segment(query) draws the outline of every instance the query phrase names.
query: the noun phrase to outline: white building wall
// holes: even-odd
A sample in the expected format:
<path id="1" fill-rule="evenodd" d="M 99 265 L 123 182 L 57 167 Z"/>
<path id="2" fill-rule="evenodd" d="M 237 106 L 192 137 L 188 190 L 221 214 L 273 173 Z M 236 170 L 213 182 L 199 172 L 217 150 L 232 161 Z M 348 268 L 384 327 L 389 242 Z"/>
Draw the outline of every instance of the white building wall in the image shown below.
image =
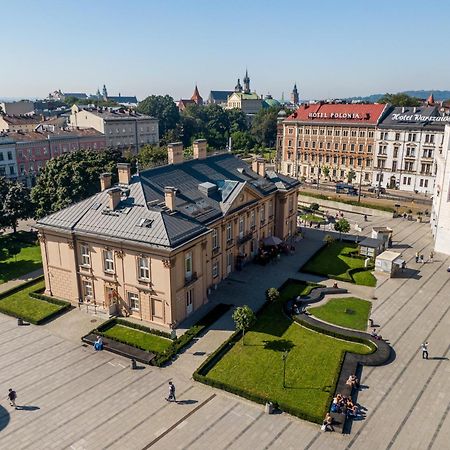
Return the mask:
<path id="1" fill-rule="evenodd" d="M 446 125 L 444 135 L 442 151 L 438 152 L 436 156 L 437 171 L 435 188 L 433 198 L 433 204 L 430 223 L 435 240 L 435 251 L 450 255 L 450 125 Z"/>

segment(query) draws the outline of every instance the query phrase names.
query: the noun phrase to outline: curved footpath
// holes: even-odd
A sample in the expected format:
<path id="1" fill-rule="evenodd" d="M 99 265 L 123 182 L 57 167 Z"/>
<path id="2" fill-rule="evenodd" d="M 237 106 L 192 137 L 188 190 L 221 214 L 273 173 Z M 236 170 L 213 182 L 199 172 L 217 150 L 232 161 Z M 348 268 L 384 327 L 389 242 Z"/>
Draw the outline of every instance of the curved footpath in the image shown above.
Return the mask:
<path id="1" fill-rule="evenodd" d="M 306 306 L 321 301 L 325 295 L 348 293 L 347 289 L 325 287 L 312 289 L 309 295 L 302 297 L 298 300 L 292 300 L 286 303 L 287 312 L 298 323 L 316 330 L 321 330 L 328 334 L 338 334 L 344 337 L 361 339 L 368 341 L 374 346 L 376 350 L 370 354 L 365 355 L 346 352 L 342 365 L 341 370 L 334 395 L 340 394 L 346 396 L 351 396 L 356 403 L 357 391 L 346 384 L 349 375 L 356 374 L 360 379 L 361 365 L 372 366 L 380 366 L 386 364 L 391 360 L 391 356 L 394 352 L 392 348 L 386 341 L 374 339 L 370 334 L 361 331 L 351 330 L 320 321 L 305 313 Z M 334 421 L 334 428 L 344 433 L 350 432 L 351 425 L 351 421 L 347 420 L 342 414 L 336 413 L 332 413 Z M 292 309 L 294 303 L 300 303 L 300 312 L 294 315 Z"/>

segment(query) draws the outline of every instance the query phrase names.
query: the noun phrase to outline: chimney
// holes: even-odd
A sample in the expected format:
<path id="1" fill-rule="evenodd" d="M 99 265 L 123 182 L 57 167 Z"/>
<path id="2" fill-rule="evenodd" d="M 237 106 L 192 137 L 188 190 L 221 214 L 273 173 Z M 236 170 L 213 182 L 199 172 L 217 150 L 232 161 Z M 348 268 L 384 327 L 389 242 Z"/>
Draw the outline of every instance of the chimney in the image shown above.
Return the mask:
<path id="1" fill-rule="evenodd" d="M 121 185 L 129 185 L 131 177 L 130 164 L 128 163 L 118 163 L 117 166 L 118 171 L 119 183 Z"/>
<path id="2" fill-rule="evenodd" d="M 111 173 L 102 173 L 100 176 L 101 191 L 103 191 L 110 188 L 111 187 L 112 175 Z"/>
<path id="3" fill-rule="evenodd" d="M 207 154 L 207 143 L 206 139 L 198 139 L 193 142 L 193 155 L 194 159 L 202 159 L 206 158 Z"/>
<path id="4" fill-rule="evenodd" d="M 259 164 L 258 159 L 259 158 L 255 158 L 254 160 L 253 158 L 252 165 L 252 170 L 257 173 L 258 173 Z"/>
<path id="5" fill-rule="evenodd" d="M 180 142 L 175 142 L 177 143 L 172 143 L 168 144 L 168 164 L 177 164 L 183 162 L 183 144 Z"/>
<path id="6" fill-rule="evenodd" d="M 114 188 L 113 188 L 108 191 L 109 199 L 109 203 L 108 205 L 110 210 L 114 211 L 117 207 L 120 202 L 121 198 L 121 189 L 117 187 L 116 187 Z"/>
<path id="7" fill-rule="evenodd" d="M 258 174 L 259 176 L 264 177 L 266 173 L 265 160 L 262 158 L 255 158 L 252 163 L 252 170 Z"/>
<path id="8" fill-rule="evenodd" d="M 164 188 L 165 198 L 165 205 L 170 211 L 174 211 L 175 210 L 176 188 L 169 186 L 168 186 Z"/>

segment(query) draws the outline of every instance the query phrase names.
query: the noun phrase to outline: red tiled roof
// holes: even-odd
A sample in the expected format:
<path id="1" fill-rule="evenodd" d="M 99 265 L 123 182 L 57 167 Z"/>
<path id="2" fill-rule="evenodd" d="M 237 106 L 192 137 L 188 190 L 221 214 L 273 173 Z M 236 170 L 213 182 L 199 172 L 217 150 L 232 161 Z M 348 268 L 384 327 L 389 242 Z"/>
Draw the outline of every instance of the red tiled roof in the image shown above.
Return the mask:
<path id="1" fill-rule="evenodd" d="M 191 100 L 197 103 L 201 102 L 203 100 L 198 90 L 198 89 L 197 85 L 195 85 L 195 89 L 193 94 L 191 98 Z"/>
<path id="2" fill-rule="evenodd" d="M 343 123 L 370 124 L 376 125 L 386 105 L 384 104 L 313 104 L 311 105 L 303 105 L 287 118 L 286 121 L 297 121 L 315 123 Z"/>
<path id="3" fill-rule="evenodd" d="M 22 124 L 37 124 L 40 122 L 41 118 L 40 116 L 10 116 L 5 115 L 3 118 L 6 122 L 13 125 Z"/>

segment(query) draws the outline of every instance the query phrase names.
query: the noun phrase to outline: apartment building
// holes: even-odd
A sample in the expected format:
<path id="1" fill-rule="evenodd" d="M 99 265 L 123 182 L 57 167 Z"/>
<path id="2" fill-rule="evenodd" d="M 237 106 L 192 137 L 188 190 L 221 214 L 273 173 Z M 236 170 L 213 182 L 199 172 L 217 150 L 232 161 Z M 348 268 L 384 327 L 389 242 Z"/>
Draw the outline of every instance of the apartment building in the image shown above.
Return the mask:
<path id="1" fill-rule="evenodd" d="M 6 135 L 0 133 L 0 177 L 13 178 L 17 178 L 17 166 L 15 146 L 15 142 L 10 138 Z"/>
<path id="2" fill-rule="evenodd" d="M 337 181 L 346 179 L 350 171 L 355 172 L 354 182 L 370 185 L 373 171 L 372 164 L 375 145 L 375 132 L 386 106 L 381 104 L 339 104 L 319 103 L 310 105 L 303 105 L 281 122 L 282 126 L 282 138 L 278 132 L 278 148 L 281 140 L 281 173 L 310 182 L 316 182 L 326 178 Z"/>
<path id="3" fill-rule="evenodd" d="M 0 115 L 0 132 L 32 132 L 39 124 L 42 120 L 42 116 L 34 115 L 30 116 L 26 115 L 16 116 Z"/>
<path id="4" fill-rule="evenodd" d="M 138 113 L 129 109 L 119 108 L 97 108 L 83 107 L 79 105 L 73 105 L 69 123 L 72 128 L 92 128 L 104 134 L 106 139 L 107 146 L 122 149 L 137 149 L 146 144 L 155 145 L 159 145 L 159 136 L 158 119 Z"/>
<path id="5" fill-rule="evenodd" d="M 253 258 L 257 253 L 263 238 L 274 235 L 286 240 L 296 232 L 298 181 L 266 170 L 264 161 L 256 160 L 250 166 L 230 153 L 207 156 L 205 139 L 193 142 L 194 156 L 190 161 L 183 160 L 183 147 L 180 142 L 168 145 L 168 165 L 147 170 L 131 177 L 128 164 L 119 164 L 119 184 L 111 187 L 111 174 L 103 174 L 101 180 L 102 191 L 92 197 L 40 220 L 37 224 L 41 245 L 47 294 L 68 300 L 75 304 L 86 303 L 108 313 L 128 316 L 174 328 L 190 314 L 208 301 L 208 294 L 234 271 Z"/>
<path id="6" fill-rule="evenodd" d="M 435 156 L 442 151 L 445 123 L 450 117 L 441 115 L 437 106 L 411 107 L 394 107 L 390 106 L 378 126 L 376 133 L 376 140 L 372 179 L 372 185 L 414 192 L 433 193 L 436 171 Z"/>
<path id="7" fill-rule="evenodd" d="M 34 113 L 34 102 L 27 100 L 20 100 L 22 101 L 8 102 L 0 102 L 0 113 L 5 115 L 12 116 L 29 115 Z"/>

